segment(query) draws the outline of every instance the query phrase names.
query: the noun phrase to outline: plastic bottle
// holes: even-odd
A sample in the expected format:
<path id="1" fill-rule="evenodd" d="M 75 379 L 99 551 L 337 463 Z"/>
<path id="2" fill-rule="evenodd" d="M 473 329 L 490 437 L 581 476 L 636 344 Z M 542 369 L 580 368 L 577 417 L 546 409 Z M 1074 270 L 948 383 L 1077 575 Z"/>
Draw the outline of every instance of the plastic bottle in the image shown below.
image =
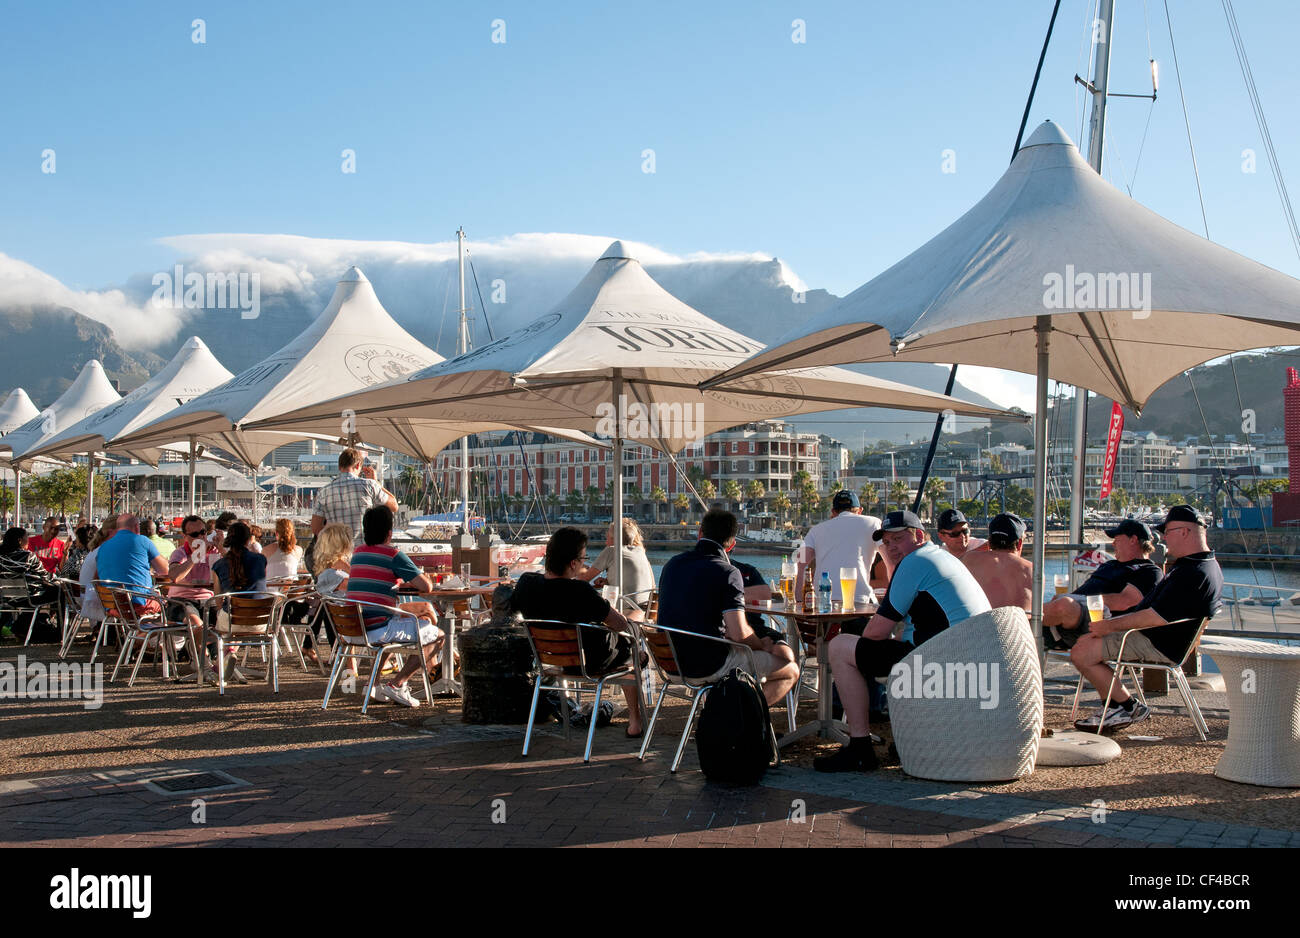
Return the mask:
<path id="1" fill-rule="evenodd" d="M 821 577 L 818 587 L 818 613 L 827 613 L 831 612 L 831 605 L 832 587 L 828 572 L 823 571 Z"/>

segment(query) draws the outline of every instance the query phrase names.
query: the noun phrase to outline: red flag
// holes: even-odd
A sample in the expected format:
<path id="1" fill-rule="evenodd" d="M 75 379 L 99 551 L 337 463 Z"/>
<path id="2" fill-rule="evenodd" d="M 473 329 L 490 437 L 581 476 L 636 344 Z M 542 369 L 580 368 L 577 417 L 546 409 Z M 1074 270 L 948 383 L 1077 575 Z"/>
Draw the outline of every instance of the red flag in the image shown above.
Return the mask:
<path id="1" fill-rule="evenodd" d="M 1123 410 L 1119 402 L 1113 402 L 1112 407 L 1099 496 L 1101 500 L 1109 497 L 1112 487 L 1113 478 L 1124 422 Z"/>

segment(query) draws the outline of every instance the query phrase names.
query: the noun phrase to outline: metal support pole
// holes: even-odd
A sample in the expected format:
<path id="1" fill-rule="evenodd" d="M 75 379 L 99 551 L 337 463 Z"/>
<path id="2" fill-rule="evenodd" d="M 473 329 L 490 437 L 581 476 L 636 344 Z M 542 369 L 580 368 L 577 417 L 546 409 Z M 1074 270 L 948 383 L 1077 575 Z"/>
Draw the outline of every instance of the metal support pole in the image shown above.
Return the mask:
<path id="1" fill-rule="evenodd" d="M 196 435 L 191 434 L 189 438 L 189 459 L 188 476 L 189 498 L 189 515 L 196 515 L 196 498 L 195 487 L 196 465 L 196 445 L 197 447 Z"/>
<path id="2" fill-rule="evenodd" d="M 1047 394 L 1051 327 L 1051 316 L 1039 315 L 1036 322 L 1037 342 L 1036 392 L 1034 432 L 1035 453 L 1033 506 L 1034 514 L 1032 556 L 1034 579 L 1031 626 L 1039 650 L 1040 664 L 1044 657 L 1041 626 L 1045 583 L 1047 443 Z"/>
<path id="3" fill-rule="evenodd" d="M 623 441 L 622 436 L 624 416 L 622 412 L 623 377 L 620 370 L 615 369 L 613 376 L 613 398 L 616 411 L 616 428 L 613 442 L 614 490 L 612 510 L 612 518 L 614 534 L 613 544 L 614 548 L 613 567 L 608 579 L 621 598 L 622 592 L 622 558 L 623 554 L 622 535 L 623 503 Z M 617 601 L 614 608 L 619 608 Z"/>

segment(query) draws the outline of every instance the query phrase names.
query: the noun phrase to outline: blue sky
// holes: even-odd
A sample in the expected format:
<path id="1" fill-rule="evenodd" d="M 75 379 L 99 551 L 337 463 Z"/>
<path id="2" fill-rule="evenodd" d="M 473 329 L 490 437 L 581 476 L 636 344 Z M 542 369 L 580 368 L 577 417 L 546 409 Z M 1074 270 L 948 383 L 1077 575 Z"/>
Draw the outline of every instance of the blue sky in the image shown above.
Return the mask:
<path id="1" fill-rule="evenodd" d="M 357 239 L 442 241 L 461 225 L 480 240 L 529 231 L 610 235 L 647 242 L 672 252 L 761 251 L 781 257 L 810 285 L 844 295 L 959 217 L 990 187 L 1007 163 L 1051 6 L 1050 0 L 974 2 L 516 3 L 202 3 L 8 4 L 0 42 L 5 134 L 0 135 L 0 251 L 35 265 L 76 289 L 99 289 L 168 263 L 175 254 L 157 238 L 204 232 L 260 232 Z M 1218 2 L 1172 2 L 1176 37 L 1213 239 L 1293 275 L 1300 275 Z M 1112 60 L 1112 89 L 1149 92 L 1148 45 L 1161 64 L 1161 99 L 1112 101 L 1107 176 L 1149 206 L 1195 231 L 1202 229 L 1162 1 L 1119 0 Z M 1293 42 L 1300 15 L 1294 0 L 1242 0 L 1238 17 L 1284 171 L 1300 199 L 1300 131 L 1293 116 L 1300 89 Z M 1030 121 L 1056 118 L 1076 140 L 1085 107 L 1072 76 L 1087 73 L 1091 0 L 1065 0 Z M 1242 150 L 1258 152 L 1258 173 L 1242 173 Z M 55 148 L 57 173 L 41 173 L 43 149 Z M 194 17 L 206 20 L 206 44 L 190 40 Z M 344 148 L 356 151 L 356 174 L 340 172 Z M 942 152 L 955 150 L 957 173 L 941 173 Z M 492 20 L 506 22 L 506 43 L 492 43 Z M 656 173 L 641 172 L 645 148 L 655 149 Z M 806 43 L 791 42 L 794 19 L 806 22 Z M 1134 173 L 1148 112 L 1151 127 Z"/>

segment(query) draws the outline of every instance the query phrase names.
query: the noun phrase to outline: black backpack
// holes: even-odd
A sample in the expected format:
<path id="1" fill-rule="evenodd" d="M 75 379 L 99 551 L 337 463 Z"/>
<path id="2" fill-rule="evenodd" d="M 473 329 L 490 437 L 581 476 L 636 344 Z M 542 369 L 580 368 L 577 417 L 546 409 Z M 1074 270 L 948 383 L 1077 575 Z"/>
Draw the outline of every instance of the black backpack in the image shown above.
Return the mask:
<path id="1" fill-rule="evenodd" d="M 733 669 L 727 676 L 709 689 L 695 731 L 695 737 L 701 770 L 710 781 L 749 785 L 756 784 L 777 755 L 767 703 L 755 679 L 740 669 Z"/>

